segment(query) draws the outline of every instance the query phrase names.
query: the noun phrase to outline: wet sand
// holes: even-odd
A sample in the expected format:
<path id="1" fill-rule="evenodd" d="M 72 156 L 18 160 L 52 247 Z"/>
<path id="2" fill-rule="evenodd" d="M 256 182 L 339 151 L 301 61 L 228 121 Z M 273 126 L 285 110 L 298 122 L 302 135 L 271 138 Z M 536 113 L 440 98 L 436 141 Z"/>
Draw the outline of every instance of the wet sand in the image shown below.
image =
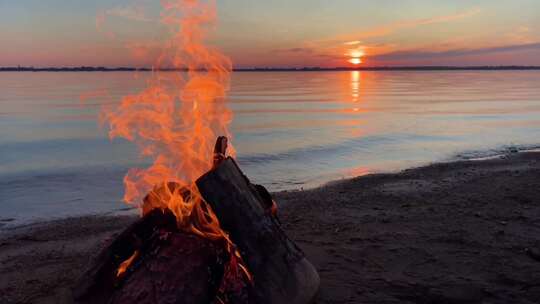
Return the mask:
<path id="1" fill-rule="evenodd" d="M 394 174 L 376 174 L 336 182 L 313 190 L 276 193 L 281 221 L 290 237 L 297 242 L 317 268 L 321 277 L 321 288 L 317 303 L 540 303 L 540 152 L 513 153 L 500 159 L 435 164 Z M 47 222 L 0 232 L 0 303 L 57 303 L 67 292 L 89 259 L 111 237 L 133 221 L 134 217 L 93 216 Z"/>

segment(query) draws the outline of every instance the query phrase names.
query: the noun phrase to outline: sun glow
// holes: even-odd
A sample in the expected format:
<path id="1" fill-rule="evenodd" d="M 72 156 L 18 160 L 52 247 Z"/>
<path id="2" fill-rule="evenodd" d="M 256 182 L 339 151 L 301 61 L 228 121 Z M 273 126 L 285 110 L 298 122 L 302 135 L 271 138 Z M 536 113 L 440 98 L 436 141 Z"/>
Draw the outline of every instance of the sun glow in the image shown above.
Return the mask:
<path id="1" fill-rule="evenodd" d="M 364 52 L 360 50 L 351 50 L 349 54 L 351 58 L 352 57 L 355 58 L 359 58 L 364 56 Z"/>
<path id="2" fill-rule="evenodd" d="M 350 61 L 349 62 L 355 65 L 357 65 L 361 63 L 362 63 L 362 62 L 361 58 L 352 58 L 348 60 Z"/>
<path id="3" fill-rule="evenodd" d="M 351 57 L 350 58 L 348 61 L 352 64 L 357 65 L 362 63 L 362 58 L 365 54 L 363 50 L 359 49 L 352 49 L 348 51 L 347 56 Z"/>

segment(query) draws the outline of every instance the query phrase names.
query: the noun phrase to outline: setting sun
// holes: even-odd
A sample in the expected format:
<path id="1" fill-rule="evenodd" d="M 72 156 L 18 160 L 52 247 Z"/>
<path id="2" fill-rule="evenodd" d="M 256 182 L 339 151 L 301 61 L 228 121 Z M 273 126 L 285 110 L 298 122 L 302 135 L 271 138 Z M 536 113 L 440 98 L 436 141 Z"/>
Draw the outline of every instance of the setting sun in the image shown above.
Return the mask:
<path id="1" fill-rule="evenodd" d="M 348 60 L 350 61 L 349 62 L 355 65 L 361 64 L 362 62 L 361 58 L 352 58 Z"/>
<path id="2" fill-rule="evenodd" d="M 361 64 L 362 63 L 362 59 L 361 59 L 365 54 L 363 50 L 359 49 L 351 49 L 353 50 L 349 50 L 347 55 L 350 57 L 349 62 L 355 65 Z"/>

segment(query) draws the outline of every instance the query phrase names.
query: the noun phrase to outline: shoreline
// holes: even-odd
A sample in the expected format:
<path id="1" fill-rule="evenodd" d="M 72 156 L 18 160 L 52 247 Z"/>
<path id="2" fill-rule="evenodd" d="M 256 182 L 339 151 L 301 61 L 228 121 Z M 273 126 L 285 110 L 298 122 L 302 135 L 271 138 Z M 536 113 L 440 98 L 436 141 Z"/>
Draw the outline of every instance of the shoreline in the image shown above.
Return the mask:
<path id="1" fill-rule="evenodd" d="M 405 170 L 418 169 L 436 164 L 445 163 L 452 163 L 464 161 L 478 161 L 498 159 L 507 157 L 517 153 L 540 152 L 540 145 L 536 144 L 528 144 L 526 145 L 504 145 L 494 148 L 482 150 L 467 150 L 431 161 L 420 162 L 410 167 L 387 168 L 386 170 L 376 170 L 354 175 L 341 173 L 332 174 L 334 178 L 322 178 L 318 181 L 306 182 L 295 188 L 273 191 L 269 190 L 274 194 L 284 192 L 307 191 L 312 190 L 348 180 L 353 178 L 367 176 L 375 174 L 397 174 Z M 78 218 L 128 215 L 137 213 L 137 208 L 122 202 L 118 204 L 117 208 L 106 211 L 94 213 L 69 214 L 53 217 L 21 218 L 11 217 L 4 217 L 0 216 L 0 233 L 23 227 L 41 224 L 72 218 Z M 14 175 L 18 179 L 24 178 L 27 173 Z M 34 174 L 40 175 L 44 172 L 35 172 Z M 86 168 L 79 168 L 80 171 Z M 72 170 L 76 172 L 79 170 Z"/>
<path id="2" fill-rule="evenodd" d="M 274 192 L 284 230 L 305 251 L 308 258 L 317 268 L 321 277 L 321 289 L 317 303 L 482 303 L 533 303 L 540 300 L 540 265 L 534 254 L 540 254 L 540 152 L 509 153 L 494 159 L 442 162 L 392 173 L 376 173 L 348 179 L 334 181 L 314 189 Z M 133 216 L 92 215 L 36 223 L 0 230 L 0 303 L 55 303 L 66 294 L 90 257 L 98 253 L 104 242 L 137 218 Z"/>

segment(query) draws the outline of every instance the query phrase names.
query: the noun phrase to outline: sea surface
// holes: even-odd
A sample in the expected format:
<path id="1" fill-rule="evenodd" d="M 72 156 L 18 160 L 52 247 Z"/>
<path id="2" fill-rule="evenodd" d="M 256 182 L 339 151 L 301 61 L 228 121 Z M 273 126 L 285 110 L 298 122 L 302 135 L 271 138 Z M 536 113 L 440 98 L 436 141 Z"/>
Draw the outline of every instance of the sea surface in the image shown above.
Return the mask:
<path id="1" fill-rule="evenodd" d="M 540 141 L 540 71 L 377 71 L 371 72 L 346 71 L 342 72 L 237 72 L 233 74 L 228 103 L 235 113 L 232 125 L 233 141 L 241 167 L 254 182 L 263 184 L 273 191 L 316 187 L 329 181 L 368 173 L 394 171 L 433 162 L 486 157 L 509 150 L 537 148 Z M 97 116 L 103 105 L 118 102 L 124 95 L 138 92 L 144 87 L 149 72 L 61 72 L 5 72 L 0 74 L 0 226 L 8 227 L 29 222 L 76 215 L 116 212 L 130 209 L 122 202 L 123 188 L 122 179 L 129 167 L 146 166 L 147 161 L 140 158 L 132 144 L 123 140 L 110 141 L 106 136 L 107 130 L 99 127 Z"/>

